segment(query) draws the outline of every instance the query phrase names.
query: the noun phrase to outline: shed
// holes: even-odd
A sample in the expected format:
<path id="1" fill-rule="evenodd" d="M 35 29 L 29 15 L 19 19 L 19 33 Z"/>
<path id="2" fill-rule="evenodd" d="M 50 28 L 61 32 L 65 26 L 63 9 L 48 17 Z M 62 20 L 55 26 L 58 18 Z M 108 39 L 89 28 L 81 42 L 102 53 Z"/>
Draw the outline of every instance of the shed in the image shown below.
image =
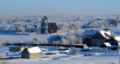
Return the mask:
<path id="1" fill-rule="evenodd" d="M 21 49 L 21 47 L 19 46 L 10 46 L 9 49 L 10 52 L 19 52 Z"/>
<path id="2" fill-rule="evenodd" d="M 34 59 L 41 58 L 42 54 L 41 49 L 38 47 L 32 47 L 30 48 L 24 48 L 24 49 L 21 53 L 21 58 L 32 59 Z"/>

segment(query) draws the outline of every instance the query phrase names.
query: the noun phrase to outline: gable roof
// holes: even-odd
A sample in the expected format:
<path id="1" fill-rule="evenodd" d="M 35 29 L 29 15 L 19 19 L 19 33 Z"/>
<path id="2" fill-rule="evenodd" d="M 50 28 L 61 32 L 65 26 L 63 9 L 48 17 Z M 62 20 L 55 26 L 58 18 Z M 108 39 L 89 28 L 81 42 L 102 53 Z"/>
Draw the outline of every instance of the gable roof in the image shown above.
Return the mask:
<path id="1" fill-rule="evenodd" d="M 84 34 L 85 34 L 85 37 L 87 37 L 90 38 L 93 37 L 94 35 L 99 35 L 99 37 L 103 37 L 103 38 L 110 38 L 111 37 L 111 34 L 110 31 L 105 31 L 105 30 L 86 30 Z M 98 37 L 98 36 L 97 36 Z"/>
<path id="2" fill-rule="evenodd" d="M 87 37 L 91 37 L 97 33 L 97 31 L 93 30 L 85 30 L 84 34 L 86 38 Z"/>
<path id="3" fill-rule="evenodd" d="M 41 49 L 38 47 L 30 47 L 32 48 L 28 48 L 29 53 L 41 53 Z"/>
<path id="4" fill-rule="evenodd" d="M 84 34 L 87 35 L 92 35 L 96 34 L 97 31 L 93 30 L 86 30 Z"/>
<path id="5" fill-rule="evenodd" d="M 100 30 L 100 34 L 105 38 L 110 38 L 111 36 L 111 35 L 110 31 L 108 31 Z"/>

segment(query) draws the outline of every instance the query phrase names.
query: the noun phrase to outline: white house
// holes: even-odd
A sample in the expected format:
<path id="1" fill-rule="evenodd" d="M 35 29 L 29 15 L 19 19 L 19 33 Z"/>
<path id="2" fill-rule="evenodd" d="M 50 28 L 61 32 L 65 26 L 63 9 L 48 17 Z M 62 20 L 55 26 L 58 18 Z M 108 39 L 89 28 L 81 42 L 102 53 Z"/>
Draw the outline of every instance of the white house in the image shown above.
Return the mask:
<path id="1" fill-rule="evenodd" d="M 28 48 L 23 48 L 25 49 L 21 52 L 21 56 L 22 58 L 33 59 L 41 58 L 42 54 L 42 52 L 40 48 L 38 47 L 32 47 Z"/>

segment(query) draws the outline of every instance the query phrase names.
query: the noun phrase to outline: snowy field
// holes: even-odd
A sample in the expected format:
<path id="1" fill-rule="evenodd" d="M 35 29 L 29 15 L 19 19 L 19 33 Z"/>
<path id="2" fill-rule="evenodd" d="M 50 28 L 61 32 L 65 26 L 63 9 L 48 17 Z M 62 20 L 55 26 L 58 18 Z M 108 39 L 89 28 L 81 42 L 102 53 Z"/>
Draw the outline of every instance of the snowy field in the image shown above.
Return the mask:
<path id="1" fill-rule="evenodd" d="M 25 59 L 21 59 L 17 60 L 19 59 L 15 60 L 10 60 L 2 61 L 6 64 L 64 64 L 62 63 L 67 64 L 102 64 L 100 63 L 105 64 L 116 64 L 120 61 L 118 61 L 118 56 L 103 56 L 105 55 L 99 56 L 92 56 L 80 57 L 79 55 L 75 55 L 77 56 L 73 56 L 71 59 L 71 57 L 67 58 L 62 58 L 58 60 L 45 60 L 35 59 L 37 60 L 33 59 L 27 59 L 29 60 Z"/>
<path id="2" fill-rule="evenodd" d="M 50 22 L 56 22 L 58 26 L 59 29 L 57 33 L 49 34 L 39 34 L 38 32 L 32 33 L 28 33 L 29 31 L 26 33 L 28 34 L 20 34 L 8 33 L 6 30 L 10 31 L 9 30 L 8 28 L 10 28 L 10 30 L 16 27 L 16 25 L 13 20 L 17 18 L 0 18 L 0 38 L 0 43 L 29 43 L 36 39 L 40 42 L 45 43 L 55 43 L 72 44 L 81 44 L 82 42 L 82 38 L 85 30 L 98 30 L 106 28 L 110 28 L 110 32 L 111 31 L 117 36 L 119 36 L 120 34 L 120 19 L 116 18 L 119 16 L 100 16 L 84 16 L 74 15 L 68 16 L 70 15 L 62 16 L 63 15 L 59 16 L 55 15 L 56 16 L 48 16 Z M 64 64 L 62 63 L 67 64 L 118 64 L 119 60 L 119 57 L 117 52 L 111 53 L 104 53 L 107 51 L 104 51 L 103 54 L 97 55 L 84 56 L 85 54 L 79 52 L 79 54 L 74 54 L 72 55 L 71 53 L 67 54 L 61 54 L 57 53 L 60 51 L 54 49 L 56 49 L 56 48 L 46 47 L 45 49 L 48 51 L 42 53 L 48 53 L 55 52 L 58 54 L 42 56 L 44 57 L 40 59 L 20 59 L 22 58 L 12 59 L 0 60 L 0 63 L 3 64 Z M 27 19 L 34 19 L 29 23 L 30 22 L 21 21 L 20 26 L 21 27 L 23 28 L 23 26 L 27 25 L 27 27 L 26 31 L 34 25 L 34 24 L 39 25 L 40 25 L 41 16 L 37 16 L 35 17 L 27 17 Z M 14 53 L 9 53 L 8 48 L 9 47 L 4 48 L 0 47 L 0 57 L 5 57 L 9 55 L 17 55 Z M 111 21 L 111 19 L 113 19 L 117 20 L 117 24 L 113 25 L 109 25 Z M 7 33 L 2 34 L 2 31 Z M 74 52 L 72 48 L 70 51 Z M 55 36 L 59 36 L 61 38 L 59 38 Z M 20 17 L 20 19 L 22 18 L 23 20 L 23 17 Z M 98 52 L 101 53 L 103 53 L 102 52 Z M 89 53 L 88 51 L 87 53 Z M 8 53 L 10 54 L 7 54 Z"/>

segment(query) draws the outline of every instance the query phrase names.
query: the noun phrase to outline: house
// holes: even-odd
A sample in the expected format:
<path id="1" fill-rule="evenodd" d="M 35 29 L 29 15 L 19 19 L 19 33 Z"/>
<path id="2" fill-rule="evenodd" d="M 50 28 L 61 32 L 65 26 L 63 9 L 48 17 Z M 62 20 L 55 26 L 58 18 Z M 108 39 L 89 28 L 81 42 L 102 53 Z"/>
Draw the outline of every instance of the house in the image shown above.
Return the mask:
<path id="1" fill-rule="evenodd" d="M 113 45 L 118 45 L 119 44 L 116 38 L 115 39 L 115 35 L 114 37 L 108 29 L 104 29 L 106 30 L 89 30 L 85 31 L 84 35 L 85 33 L 83 40 L 83 44 L 87 44 L 87 46 L 92 46 L 105 47 Z M 106 43 L 107 43 L 107 44 L 106 45 Z"/>
<path id="2" fill-rule="evenodd" d="M 41 58 L 42 54 L 42 52 L 40 48 L 38 47 L 33 47 L 29 48 L 24 48 L 24 49 L 21 53 L 21 58 L 32 59 L 34 59 Z"/>

